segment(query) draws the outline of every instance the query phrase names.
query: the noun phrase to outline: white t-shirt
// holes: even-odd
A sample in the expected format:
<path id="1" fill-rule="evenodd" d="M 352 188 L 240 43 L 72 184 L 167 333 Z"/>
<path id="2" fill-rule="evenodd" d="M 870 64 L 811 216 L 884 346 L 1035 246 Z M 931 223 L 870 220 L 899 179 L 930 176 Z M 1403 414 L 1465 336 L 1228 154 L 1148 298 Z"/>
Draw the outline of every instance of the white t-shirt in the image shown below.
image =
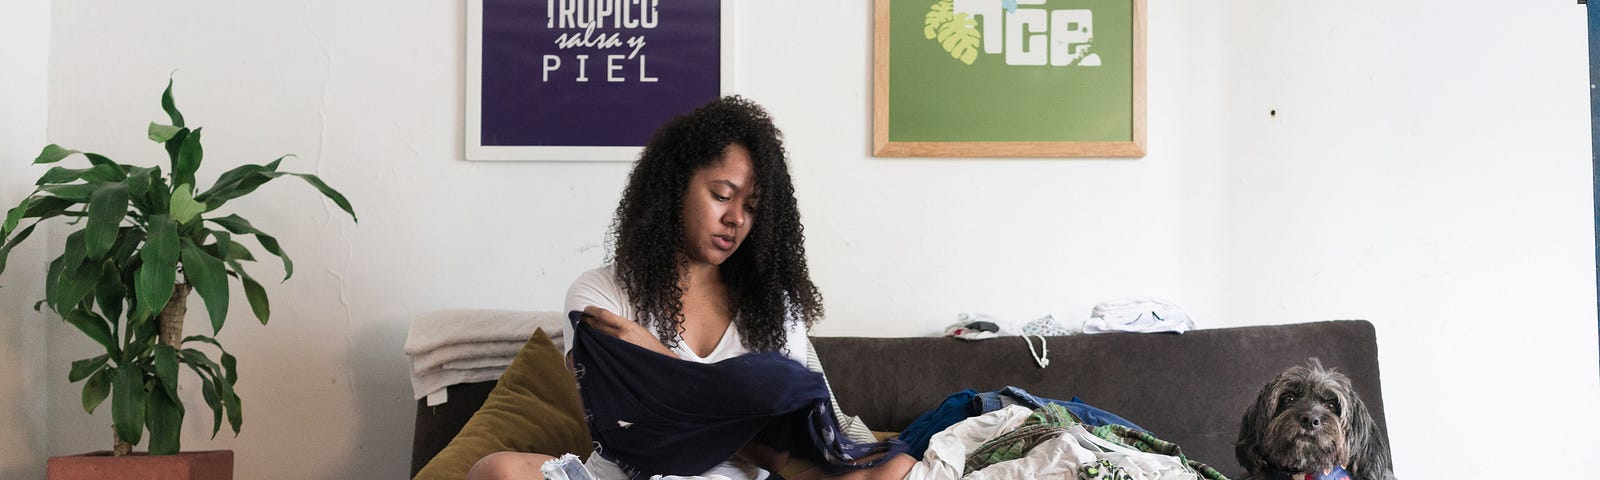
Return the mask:
<path id="1" fill-rule="evenodd" d="M 565 312 L 580 311 L 589 306 L 601 307 L 631 321 L 640 317 L 616 278 L 613 266 L 608 265 L 582 273 L 571 285 L 565 299 Z M 714 349 L 706 356 L 697 355 L 685 342 L 680 341 L 670 349 L 681 359 L 701 363 L 712 363 L 751 352 L 744 344 L 736 326 L 730 324 Z M 735 458 L 723 462 L 700 476 L 720 475 L 733 480 L 761 480 L 769 477 L 768 472 Z M 809 346 L 804 323 L 792 318 L 787 321 L 785 355 L 804 366 Z M 613 463 L 598 455 L 591 455 L 585 465 L 595 477 L 602 480 L 626 478 L 625 474 Z M 562 348 L 564 353 L 570 353 L 574 339 L 569 322 L 563 322 Z"/>
<path id="2" fill-rule="evenodd" d="M 609 265 L 584 272 L 573 282 L 566 296 L 565 312 L 580 311 L 589 306 L 601 307 L 631 321 L 640 317 L 615 276 L 614 267 Z M 685 342 L 680 341 L 671 349 L 680 359 L 701 363 L 712 363 L 751 352 L 743 344 L 742 337 L 734 325 L 729 325 L 716 347 L 707 355 L 703 357 L 695 353 Z M 808 344 L 804 322 L 791 318 L 787 323 L 787 337 L 785 343 L 785 355 L 800 364 L 805 366 Z M 570 353 L 573 337 L 570 323 L 563 322 L 563 353 Z"/>

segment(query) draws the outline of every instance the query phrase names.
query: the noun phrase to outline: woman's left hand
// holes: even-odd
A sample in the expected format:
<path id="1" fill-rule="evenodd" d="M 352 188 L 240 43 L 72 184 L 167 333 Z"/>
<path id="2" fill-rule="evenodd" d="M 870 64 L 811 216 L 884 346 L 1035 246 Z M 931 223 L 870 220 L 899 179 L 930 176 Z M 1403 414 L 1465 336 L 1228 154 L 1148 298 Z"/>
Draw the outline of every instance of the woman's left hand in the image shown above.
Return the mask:
<path id="1" fill-rule="evenodd" d="M 591 327 L 601 332 L 658 353 L 671 357 L 678 357 L 660 341 L 654 333 L 635 322 L 602 308 L 594 306 L 587 306 L 583 312 L 583 318 Z"/>

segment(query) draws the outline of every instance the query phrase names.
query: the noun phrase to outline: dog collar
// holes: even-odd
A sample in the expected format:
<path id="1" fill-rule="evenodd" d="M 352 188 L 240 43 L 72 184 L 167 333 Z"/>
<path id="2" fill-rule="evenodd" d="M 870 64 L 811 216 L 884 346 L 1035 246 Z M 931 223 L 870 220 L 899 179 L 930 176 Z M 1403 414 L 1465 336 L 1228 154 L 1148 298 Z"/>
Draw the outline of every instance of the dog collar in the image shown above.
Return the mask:
<path id="1" fill-rule="evenodd" d="M 1274 468 L 1267 473 L 1266 480 L 1350 480 L 1352 476 L 1341 466 L 1333 466 L 1335 467 L 1326 468 L 1319 472 L 1297 472 L 1293 473 L 1287 472 Z"/>

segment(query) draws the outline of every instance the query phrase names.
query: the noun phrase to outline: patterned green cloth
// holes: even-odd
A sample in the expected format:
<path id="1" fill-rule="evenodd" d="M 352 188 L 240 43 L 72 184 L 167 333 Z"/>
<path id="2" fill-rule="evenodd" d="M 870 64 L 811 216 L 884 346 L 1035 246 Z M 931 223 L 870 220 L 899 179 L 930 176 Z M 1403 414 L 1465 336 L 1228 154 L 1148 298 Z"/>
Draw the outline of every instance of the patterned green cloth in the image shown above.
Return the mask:
<path id="1" fill-rule="evenodd" d="M 1131 480 L 1134 478 L 1126 470 L 1107 460 L 1102 459 L 1081 466 L 1079 472 L 1079 478 L 1086 480 Z"/>
<path id="2" fill-rule="evenodd" d="M 1091 432 L 1098 437 L 1122 445 L 1131 447 L 1141 451 L 1146 452 L 1178 457 L 1188 468 L 1194 471 L 1203 478 L 1214 480 L 1228 480 L 1218 471 L 1204 463 L 1189 459 L 1183 454 L 1180 447 L 1173 443 L 1162 440 L 1148 433 L 1115 424 L 1108 424 L 1096 428 Z"/>

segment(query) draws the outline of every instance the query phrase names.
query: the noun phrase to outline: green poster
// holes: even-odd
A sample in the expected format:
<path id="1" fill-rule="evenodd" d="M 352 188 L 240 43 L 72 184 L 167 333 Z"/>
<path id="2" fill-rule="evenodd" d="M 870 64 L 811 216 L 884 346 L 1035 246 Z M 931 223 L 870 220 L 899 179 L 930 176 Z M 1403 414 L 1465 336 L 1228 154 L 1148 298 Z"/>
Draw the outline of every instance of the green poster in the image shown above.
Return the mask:
<path id="1" fill-rule="evenodd" d="M 1129 142 L 1135 139 L 1135 0 L 882 0 L 888 2 L 888 142 Z"/>

